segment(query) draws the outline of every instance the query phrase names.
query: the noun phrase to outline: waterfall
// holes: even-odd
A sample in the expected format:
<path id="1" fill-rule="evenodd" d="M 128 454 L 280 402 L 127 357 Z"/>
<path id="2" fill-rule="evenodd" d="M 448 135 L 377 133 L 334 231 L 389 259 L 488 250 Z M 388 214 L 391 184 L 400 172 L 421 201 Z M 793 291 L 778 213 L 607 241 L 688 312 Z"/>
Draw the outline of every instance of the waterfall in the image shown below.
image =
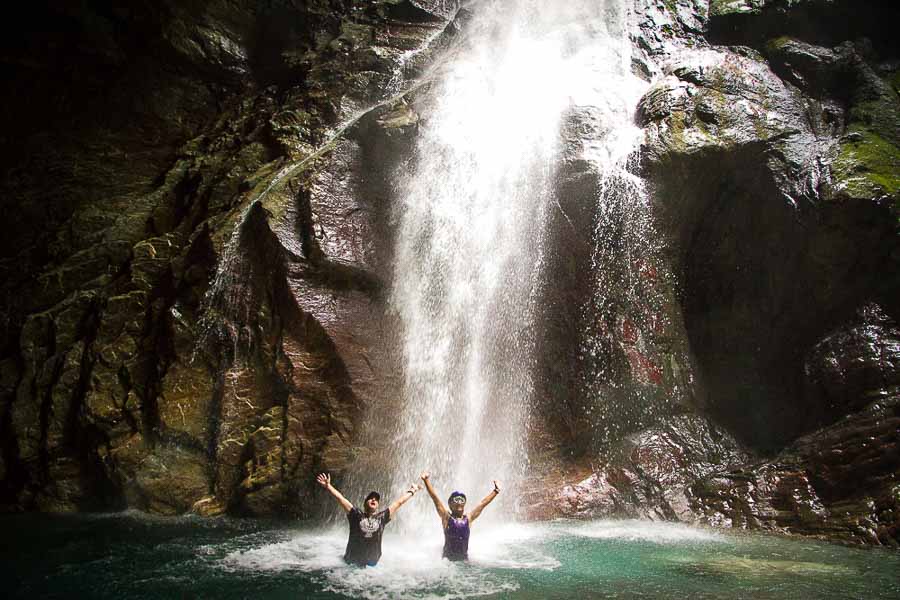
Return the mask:
<path id="1" fill-rule="evenodd" d="M 661 257 L 661 241 L 655 230 L 648 191 L 643 180 L 630 172 L 629 167 L 637 158 L 636 153 L 625 156 L 610 157 L 600 185 L 597 219 L 593 233 L 592 274 L 593 294 L 584 309 L 590 317 L 581 350 L 585 355 L 584 386 L 585 409 L 593 426 L 592 451 L 600 451 L 623 436 L 651 425 L 665 413 L 676 394 L 674 390 L 663 392 L 664 367 L 660 359 L 660 349 L 664 347 L 674 356 L 678 349 L 665 339 L 674 336 L 669 294 L 674 287 L 674 277 L 669 266 Z"/>
<path id="2" fill-rule="evenodd" d="M 527 467 L 525 441 L 532 395 L 536 345 L 536 320 L 542 292 L 546 222 L 554 205 L 554 175 L 562 155 L 560 131 L 564 118 L 575 105 L 597 106 L 603 131 L 588 152 L 603 165 L 627 143 L 626 157 L 637 139 L 631 117 L 639 94 L 631 76 L 626 0 L 583 0 L 566 3 L 498 0 L 475 3 L 466 38 L 430 90 L 431 103 L 420 130 L 413 161 L 396 179 L 397 242 L 390 302 L 399 317 L 404 374 L 403 403 L 393 446 L 393 491 L 406 487 L 422 469 L 428 469 L 442 498 L 455 488 L 469 495 L 470 507 L 490 490 L 490 479 L 502 480 L 506 505 L 485 511 L 486 520 L 514 509 L 516 490 Z M 418 501 L 408 511 L 419 513 L 411 525 L 434 517 L 430 502 Z"/>

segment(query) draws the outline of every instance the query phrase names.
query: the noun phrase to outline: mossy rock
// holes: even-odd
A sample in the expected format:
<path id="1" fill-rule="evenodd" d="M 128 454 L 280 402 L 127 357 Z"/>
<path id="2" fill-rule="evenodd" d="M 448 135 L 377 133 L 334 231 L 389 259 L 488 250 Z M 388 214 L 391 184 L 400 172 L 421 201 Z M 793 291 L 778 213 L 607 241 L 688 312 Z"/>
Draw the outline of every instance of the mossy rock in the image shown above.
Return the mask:
<path id="1" fill-rule="evenodd" d="M 900 95 L 900 68 L 899 70 L 894 71 L 888 79 L 891 86 L 894 92 Z"/>
<path id="2" fill-rule="evenodd" d="M 205 458 L 202 454 L 173 445 L 158 447 L 152 450 L 145 448 L 138 458 L 138 469 L 126 482 L 125 491 L 129 506 L 137 506 L 154 513 L 172 515 L 182 514 L 190 510 L 198 500 L 209 495 L 208 468 Z"/>
<path id="3" fill-rule="evenodd" d="M 832 165 L 832 171 L 835 181 L 837 195 L 854 199 L 869 199 L 889 196 L 895 199 L 900 198 L 900 148 L 867 128 L 854 124 L 841 143 L 839 153 Z"/>
<path id="4" fill-rule="evenodd" d="M 198 445 L 210 434 L 211 420 L 211 405 L 213 394 L 213 383 L 205 368 L 193 364 L 180 362 L 171 366 L 162 384 L 162 390 L 157 400 L 160 422 L 166 429 L 190 436 Z"/>
<path id="5" fill-rule="evenodd" d="M 780 36 L 766 42 L 765 49 L 768 54 L 777 54 L 784 49 L 789 46 L 796 40 L 788 36 Z"/>

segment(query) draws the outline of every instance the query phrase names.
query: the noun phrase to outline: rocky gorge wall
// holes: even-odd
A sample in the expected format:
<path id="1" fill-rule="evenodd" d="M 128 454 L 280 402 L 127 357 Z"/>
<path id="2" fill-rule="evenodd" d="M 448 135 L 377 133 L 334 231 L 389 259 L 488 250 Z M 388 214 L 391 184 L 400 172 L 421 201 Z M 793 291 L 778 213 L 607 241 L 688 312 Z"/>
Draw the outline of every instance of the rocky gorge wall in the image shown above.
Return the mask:
<path id="1" fill-rule="evenodd" d="M 2 69 L 12 96 L 4 113 L 2 202 L 9 222 L 3 243 L 3 336 L 0 348 L 0 505 L 5 510 L 106 510 L 130 507 L 161 513 L 304 514 L 316 470 L 380 469 L 386 421 L 403 377 L 395 353 L 393 318 L 384 296 L 392 268 L 391 170 L 408 157 L 419 120 L 428 118 L 428 74 L 476 14 L 444 2 L 307 0 L 303 2 L 203 2 L 123 9 L 103 2 L 77 10 L 39 3 L 4 37 Z M 593 121 L 589 110 L 573 110 L 564 129 L 542 325 L 533 437 L 533 516 L 639 516 L 792 532 L 860 543 L 896 544 L 900 538 L 900 328 L 898 324 L 898 162 L 900 158 L 900 57 L 889 25 L 898 13 L 889 2 L 774 1 L 636 0 L 633 70 L 651 83 L 634 116 L 646 132 L 637 169 L 649 183 L 656 244 L 640 261 L 625 261 L 610 248 L 603 304 L 592 276 L 600 176 L 581 155 Z M 639 281 L 626 292 L 615 281 Z M 589 335 L 597 352 L 583 352 Z"/>
<path id="2" fill-rule="evenodd" d="M 638 2 L 635 69 L 654 81 L 638 106 L 637 119 L 646 131 L 641 170 L 651 183 L 657 230 L 665 239 L 656 267 L 635 274 L 675 272 L 677 288 L 668 293 L 666 327 L 651 312 L 620 323 L 609 335 L 609 347 L 627 351 L 631 340 L 641 339 L 647 364 L 633 363 L 617 383 L 631 389 L 662 388 L 670 406 L 588 456 L 590 464 L 566 477 L 583 480 L 555 494 L 535 494 L 535 513 L 591 516 L 621 514 L 801 533 L 860 543 L 897 545 L 898 506 L 897 285 L 897 47 L 884 25 L 897 11 L 887 3 L 873 3 L 857 10 L 842 2 L 734 2 Z M 679 363 L 689 385 L 679 385 L 673 376 Z M 682 335 L 690 352 L 677 350 Z"/>
<path id="3" fill-rule="evenodd" d="M 412 124 L 402 105 L 366 112 L 420 66 L 417 62 L 447 25 L 447 13 L 409 2 L 324 2 L 196 2 L 125 8 L 102 3 L 76 9 L 49 3 L 34 5 L 5 39 L 4 72 L 10 87 L 22 91 L 6 107 L 4 206 L 10 225 L 4 244 L 0 502 L 6 509 L 59 511 L 134 508 L 167 514 L 186 512 L 264 514 L 299 512 L 313 472 L 322 462 L 339 474 L 352 458 L 362 408 L 390 394 L 396 382 L 384 328 L 382 291 L 387 262 L 384 147 L 398 144 Z"/>

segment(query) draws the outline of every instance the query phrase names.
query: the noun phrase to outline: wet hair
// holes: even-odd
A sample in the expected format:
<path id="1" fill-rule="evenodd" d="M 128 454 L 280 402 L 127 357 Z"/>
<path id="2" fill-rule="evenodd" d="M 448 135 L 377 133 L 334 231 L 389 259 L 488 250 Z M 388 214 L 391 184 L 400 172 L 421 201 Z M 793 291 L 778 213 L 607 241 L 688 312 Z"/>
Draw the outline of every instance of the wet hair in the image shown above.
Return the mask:
<path id="1" fill-rule="evenodd" d="M 368 502 L 370 499 L 374 498 L 380 502 L 380 498 L 381 498 L 380 494 L 376 491 L 371 491 L 365 498 L 364 502 Z"/>

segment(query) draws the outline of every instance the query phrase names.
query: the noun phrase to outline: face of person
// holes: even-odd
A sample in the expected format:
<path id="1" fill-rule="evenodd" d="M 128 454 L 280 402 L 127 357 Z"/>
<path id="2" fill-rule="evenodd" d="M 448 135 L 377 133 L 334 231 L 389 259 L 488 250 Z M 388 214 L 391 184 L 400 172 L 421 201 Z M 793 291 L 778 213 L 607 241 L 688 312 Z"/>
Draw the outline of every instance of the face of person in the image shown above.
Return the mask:
<path id="1" fill-rule="evenodd" d="M 451 513 L 454 517 L 459 517 L 463 515 L 466 503 L 465 499 L 459 496 L 450 499 L 449 506 Z"/>
<path id="2" fill-rule="evenodd" d="M 365 501 L 365 509 L 368 514 L 374 514 L 377 510 L 379 506 L 379 500 L 373 497 Z"/>

